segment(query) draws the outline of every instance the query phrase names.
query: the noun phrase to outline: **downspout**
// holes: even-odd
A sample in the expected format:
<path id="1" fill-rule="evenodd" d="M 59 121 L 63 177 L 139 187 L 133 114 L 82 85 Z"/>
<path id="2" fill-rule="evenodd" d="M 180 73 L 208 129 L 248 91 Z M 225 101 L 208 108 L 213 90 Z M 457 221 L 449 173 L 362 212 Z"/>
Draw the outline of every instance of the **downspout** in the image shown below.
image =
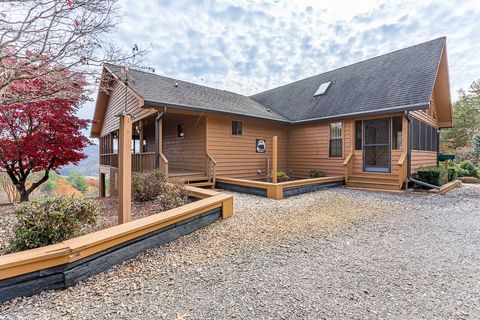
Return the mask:
<path id="1" fill-rule="evenodd" d="M 155 120 L 155 138 L 156 136 L 155 143 L 155 168 L 158 169 L 160 168 L 160 156 L 159 149 L 161 141 L 159 141 L 160 127 L 160 122 L 163 117 L 166 113 L 168 108 L 164 107 L 163 108 L 163 109 L 157 116 Z"/>
<path id="2" fill-rule="evenodd" d="M 409 181 L 410 181 L 428 188 L 435 189 L 440 189 L 440 187 L 415 179 L 411 177 L 411 136 L 412 132 L 410 122 L 411 124 L 411 118 L 408 110 L 404 113 L 408 123 L 407 136 L 408 141 L 407 142 L 407 185 Z M 438 138 L 437 140 L 437 145 L 438 143 Z M 437 149 L 437 154 L 438 152 L 438 147 Z"/>

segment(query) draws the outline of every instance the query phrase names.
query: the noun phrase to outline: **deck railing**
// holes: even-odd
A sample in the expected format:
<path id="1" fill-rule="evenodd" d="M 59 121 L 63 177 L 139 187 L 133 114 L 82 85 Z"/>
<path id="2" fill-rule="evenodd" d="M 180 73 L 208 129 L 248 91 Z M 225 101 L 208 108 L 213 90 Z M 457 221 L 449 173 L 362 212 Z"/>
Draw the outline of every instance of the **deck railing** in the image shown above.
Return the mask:
<path id="1" fill-rule="evenodd" d="M 147 153 L 138 153 L 132 154 L 132 171 L 138 172 L 142 172 L 154 170 L 155 168 L 155 153 L 151 152 Z"/>
<path id="2" fill-rule="evenodd" d="M 118 154 L 113 153 L 110 153 L 106 154 L 100 154 L 100 165 L 110 166 L 114 167 L 118 167 Z"/>
<path id="3" fill-rule="evenodd" d="M 132 154 L 132 171 L 137 172 L 143 172 L 153 170 L 155 169 L 155 153 L 151 152 L 146 153 L 138 153 Z M 100 154 L 100 165 L 109 166 L 113 167 L 118 168 L 118 154 L 110 153 L 108 154 Z M 167 173 L 168 171 L 168 161 L 166 161 L 167 165 Z"/>

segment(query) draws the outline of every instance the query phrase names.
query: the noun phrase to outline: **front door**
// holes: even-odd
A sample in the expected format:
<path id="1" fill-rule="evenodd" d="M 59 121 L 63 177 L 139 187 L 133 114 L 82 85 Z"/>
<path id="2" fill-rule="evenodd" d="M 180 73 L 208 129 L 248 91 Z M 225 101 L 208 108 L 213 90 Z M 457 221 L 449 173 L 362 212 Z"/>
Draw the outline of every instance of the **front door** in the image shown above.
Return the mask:
<path id="1" fill-rule="evenodd" d="M 391 129 L 390 131 L 391 118 L 382 118 L 380 119 L 366 120 L 363 122 L 364 126 L 363 130 L 364 134 L 363 157 L 363 167 L 365 172 L 371 172 L 390 173 L 391 146 L 390 143 L 391 140 L 390 135 Z"/>

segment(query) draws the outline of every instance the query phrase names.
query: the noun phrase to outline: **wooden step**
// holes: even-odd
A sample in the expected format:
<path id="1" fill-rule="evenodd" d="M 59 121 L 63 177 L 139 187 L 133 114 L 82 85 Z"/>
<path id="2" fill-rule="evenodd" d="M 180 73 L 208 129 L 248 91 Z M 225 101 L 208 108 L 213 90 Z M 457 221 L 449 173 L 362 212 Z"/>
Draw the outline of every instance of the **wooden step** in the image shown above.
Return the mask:
<path id="1" fill-rule="evenodd" d="M 400 188 L 398 184 L 398 180 L 395 182 L 372 181 L 361 181 L 351 180 L 347 182 L 347 187 L 360 188 L 370 189 L 383 190 L 400 190 Z"/>
<path id="2" fill-rule="evenodd" d="M 351 175 L 350 177 L 349 175 L 349 180 L 359 182 L 380 182 L 393 183 L 397 183 L 398 181 L 398 176 L 386 175 Z"/>
<path id="3" fill-rule="evenodd" d="M 196 187 L 211 187 L 213 186 L 213 182 L 196 182 L 194 183 L 189 183 L 188 185 Z"/>

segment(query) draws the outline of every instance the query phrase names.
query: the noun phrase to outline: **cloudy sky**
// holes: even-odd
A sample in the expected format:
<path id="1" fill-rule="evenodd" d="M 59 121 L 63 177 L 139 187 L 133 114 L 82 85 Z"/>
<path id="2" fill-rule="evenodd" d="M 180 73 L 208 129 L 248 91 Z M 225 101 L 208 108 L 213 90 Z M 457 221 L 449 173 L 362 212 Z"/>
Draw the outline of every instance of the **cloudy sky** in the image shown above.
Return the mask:
<path id="1" fill-rule="evenodd" d="M 382 54 L 446 35 L 452 92 L 454 99 L 459 88 L 467 88 L 472 81 L 480 78 L 480 0 L 455 1 L 335 0 L 300 1 L 286 0 L 258 1 L 251 0 L 229 1 L 200 0 L 192 1 L 170 0 L 120 0 L 125 15 L 122 23 L 113 37 L 115 41 L 127 47 L 137 44 L 151 45 L 148 63 L 159 74 L 248 95 Z M 91 117 L 93 113 L 93 103 L 89 103 L 80 111 L 83 117 Z"/>

